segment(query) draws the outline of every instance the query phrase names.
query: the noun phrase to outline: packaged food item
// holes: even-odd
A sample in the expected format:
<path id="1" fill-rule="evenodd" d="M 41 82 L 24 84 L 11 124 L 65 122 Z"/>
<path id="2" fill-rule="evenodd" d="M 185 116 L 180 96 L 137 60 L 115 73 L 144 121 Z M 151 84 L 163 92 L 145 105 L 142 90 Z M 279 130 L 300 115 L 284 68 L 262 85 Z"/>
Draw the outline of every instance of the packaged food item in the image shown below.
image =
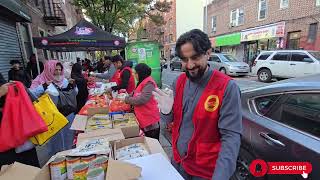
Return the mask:
<path id="1" fill-rule="evenodd" d="M 108 154 L 110 153 L 110 149 L 109 142 L 107 139 L 103 138 L 100 138 L 96 139 L 90 139 L 82 141 L 77 147 L 77 148 L 71 150 L 70 154 L 73 156 L 87 156 L 95 154 Z"/>
<path id="2" fill-rule="evenodd" d="M 68 179 L 74 179 L 73 176 L 73 168 L 78 165 L 80 164 L 80 157 L 67 157 L 66 160 L 67 171 L 67 175 Z"/>
<path id="3" fill-rule="evenodd" d="M 105 178 L 105 174 L 104 170 L 100 167 L 101 168 L 96 168 L 89 170 L 87 177 L 87 180 L 104 180 Z"/>
<path id="4" fill-rule="evenodd" d="M 97 168 L 101 167 L 105 172 L 107 170 L 109 157 L 105 155 L 99 155 L 101 156 L 97 156 L 97 158 L 92 162 L 92 166 L 93 168 Z"/>
<path id="5" fill-rule="evenodd" d="M 88 164 L 84 163 L 82 163 L 78 165 L 73 168 L 73 176 L 74 180 L 85 180 L 87 179 L 87 175 L 89 167 Z"/>
<path id="6" fill-rule="evenodd" d="M 109 111 L 112 112 L 129 112 L 131 111 L 131 107 L 130 105 L 125 103 L 125 102 L 117 100 L 112 100 L 110 104 L 110 108 Z"/>
<path id="7" fill-rule="evenodd" d="M 59 157 L 50 163 L 49 168 L 50 166 L 51 180 L 65 180 L 67 176 L 67 172 L 66 161 L 65 157 Z"/>
<path id="8" fill-rule="evenodd" d="M 149 153 L 146 148 L 144 144 L 142 143 L 135 143 L 137 144 L 133 144 L 126 146 L 125 146 L 116 150 L 116 159 L 119 160 L 127 160 L 135 158 L 141 157 L 145 156 L 150 154 Z"/>
<path id="9" fill-rule="evenodd" d="M 92 162 L 96 159 L 96 156 L 94 155 L 89 155 L 91 156 L 87 156 L 81 157 L 81 162 L 83 163 L 87 163 L 89 166 L 89 170 L 92 166 Z"/>

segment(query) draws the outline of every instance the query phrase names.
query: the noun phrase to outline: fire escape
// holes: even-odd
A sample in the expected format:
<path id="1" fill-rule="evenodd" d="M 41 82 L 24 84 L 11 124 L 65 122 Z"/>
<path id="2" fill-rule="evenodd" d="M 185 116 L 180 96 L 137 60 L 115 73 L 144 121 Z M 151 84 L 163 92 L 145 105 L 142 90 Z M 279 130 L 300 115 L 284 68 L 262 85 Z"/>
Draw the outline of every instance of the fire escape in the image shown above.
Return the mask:
<path id="1" fill-rule="evenodd" d="M 43 8 L 44 16 L 43 18 L 46 24 L 53 26 L 67 26 L 65 14 L 62 9 L 62 3 L 60 2 L 55 2 L 55 0 L 42 0 L 42 4 Z"/>

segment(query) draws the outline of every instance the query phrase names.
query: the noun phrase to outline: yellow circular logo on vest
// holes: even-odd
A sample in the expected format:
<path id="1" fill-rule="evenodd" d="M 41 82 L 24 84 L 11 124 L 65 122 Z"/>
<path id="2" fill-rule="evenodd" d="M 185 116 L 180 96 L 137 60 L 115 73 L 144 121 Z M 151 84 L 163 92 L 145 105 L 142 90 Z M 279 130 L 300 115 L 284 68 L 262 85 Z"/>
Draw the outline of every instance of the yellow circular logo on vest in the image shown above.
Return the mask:
<path id="1" fill-rule="evenodd" d="M 210 112 L 214 112 L 216 109 L 217 111 L 217 109 L 219 105 L 219 99 L 217 95 L 211 95 L 209 96 L 208 96 L 205 102 L 204 107 L 206 111 Z"/>

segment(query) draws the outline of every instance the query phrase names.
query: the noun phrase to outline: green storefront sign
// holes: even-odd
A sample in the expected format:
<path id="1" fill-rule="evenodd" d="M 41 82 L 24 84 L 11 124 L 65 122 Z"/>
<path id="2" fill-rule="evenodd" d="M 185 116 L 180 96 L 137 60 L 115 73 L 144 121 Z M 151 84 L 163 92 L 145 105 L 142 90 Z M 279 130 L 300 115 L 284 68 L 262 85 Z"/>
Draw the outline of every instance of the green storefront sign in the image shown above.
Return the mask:
<path id="1" fill-rule="evenodd" d="M 131 42 L 127 43 L 125 53 L 126 51 L 126 60 L 131 60 L 134 64 L 134 66 L 139 63 L 143 63 L 147 64 L 151 69 L 152 67 L 152 76 L 160 88 L 162 84 L 161 79 L 160 56 L 160 52 L 159 45 L 157 42 L 151 41 L 138 41 L 136 42 Z"/>
<path id="2" fill-rule="evenodd" d="M 239 32 L 240 33 L 236 33 L 220 36 L 216 37 L 215 40 L 215 44 L 217 47 L 222 46 L 228 46 L 237 45 L 241 43 L 241 33 Z"/>

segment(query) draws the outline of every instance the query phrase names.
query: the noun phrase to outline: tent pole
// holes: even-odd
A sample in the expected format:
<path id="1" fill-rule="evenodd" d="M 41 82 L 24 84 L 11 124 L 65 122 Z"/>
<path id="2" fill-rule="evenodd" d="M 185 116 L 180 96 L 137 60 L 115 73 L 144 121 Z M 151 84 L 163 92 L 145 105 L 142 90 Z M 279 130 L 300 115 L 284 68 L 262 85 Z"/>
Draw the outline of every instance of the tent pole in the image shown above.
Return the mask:
<path id="1" fill-rule="evenodd" d="M 28 29 L 29 35 L 31 43 L 33 53 L 35 54 L 36 60 L 37 65 L 38 75 L 40 75 L 40 68 L 39 61 L 38 57 L 37 48 L 34 47 L 34 45 L 32 35 L 32 31 L 30 23 L 28 23 L 28 27 L 27 25 Z M 29 60 L 30 62 L 30 59 Z"/>

